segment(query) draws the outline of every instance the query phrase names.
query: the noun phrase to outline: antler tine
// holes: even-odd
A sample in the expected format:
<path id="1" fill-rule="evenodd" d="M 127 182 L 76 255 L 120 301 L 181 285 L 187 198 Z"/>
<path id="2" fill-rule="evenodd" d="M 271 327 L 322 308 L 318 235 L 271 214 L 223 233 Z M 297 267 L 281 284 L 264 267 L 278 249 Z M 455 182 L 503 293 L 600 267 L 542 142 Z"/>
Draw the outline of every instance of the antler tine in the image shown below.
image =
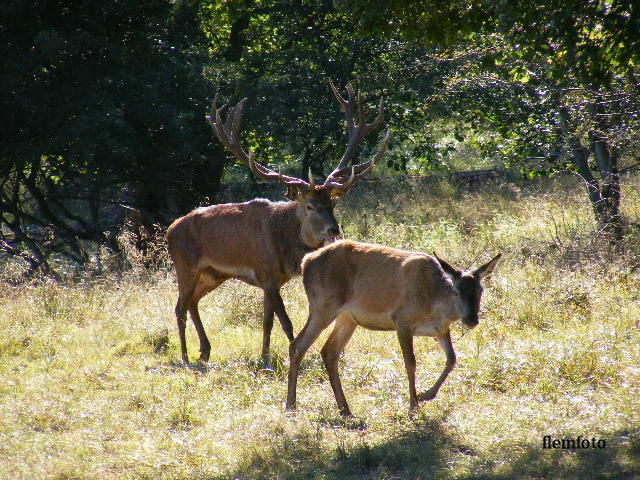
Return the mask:
<path id="1" fill-rule="evenodd" d="M 348 136 L 351 137 L 356 127 L 354 120 L 354 105 L 356 94 L 350 84 L 346 84 L 346 88 L 348 96 L 347 108 L 345 112 L 347 126 L 348 132 Z M 361 97 L 360 91 L 357 91 L 357 97 L 358 103 L 360 103 Z"/>
<path id="2" fill-rule="evenodd" d="M 221 113 L 227 107 L 227 103 L 218 109 L 217 106 L 217 93 L 211 105 L 210 115 L 206 117 L 219 140 L 242 164 L 249 166 L 249 156 L 242 149 L 239 143 L 239 138 L 240 118 L 243 106 L 246 98 L 240 101 L 229 113 L 225 122 L 223 123 L 221 117 Z"/>
<path id="3" fill-rule="evenodd" d="M 225 135 L 228 140 L 231 145 L 234 139 L 233 132 L 234 128 L 233 127 L 233 122 L 238 105 L 232 107 L 228 113 L 223 125 L 222 126 Z M 236 139 L 239 137 L 235 137 Z"/>
<path id="4" fill-rule="evenodd" d="M 277 173 L 254 160 L 251 151 L 248 158 L 249 160 L 249 167 L 256 177 L 270 181 L 275 181 L 290 186 L 296 186 L 305 189 L 309 189 L 311 188 L 310 184 L 299 178 L 283 175 L 278 172 Z"/>
<path id="5" fill-rule="evenodd" d="M 344 112 L 347 126 L 347 136 L 348 134 L 347 147 L 342 158 L 334 171 L 340 170 L 346 167 L 352 159 L 356 150 L 362 141 L 371 131 L 380 126 L 383 120 L 384 104 L 384 99 L 381 97 L 377 115 L 372 124 L 366 124 L 364 103 L 362 100 L 362 95 L 359 90 L 356 94 L 350 84 L 346 86 L 348 101 L 340 95 L 331 81 L 329 81 L 330 87 Z M 357 113 L 358 119 L 358 125 L 355 124 L 355 117 Z"/>
<path id="6" fill-rule="evenodd" d="M 230 110 L 224 123 L 221 118 L 221 112 L 226 108 L 226 104 L 219 109 L 217 107 L 217 93 L 212 104 L 210 115 L 206 117 L 213 129 L 220 142 L 243 164 L 249 167 L 253 174 L 260 178 L 271 181 L 277 181 L 289 186 L 308 189 L 312 187 L 303 180 L 298 178 L 282 175 L 271 170 L 253 159 L 253 153 L 249 150 L 248 154 L 243 151 L 239 143 L 241 118 L 243 108 L 247 98 L 243 99 L 239 102 Z"/>
<path id="7" fill-rule="evenodd" d="M 218 111 L 217 106 L 217 102 L 218 94 L 217 92 L 212 103 L 209 116 L 206 116 L 206 119 L 211 123 L 216 120 L 216 115 Z M 221 111 L 224 107 L 225 109 L 226 104 L 220 109 Z"/>
<path id="8" fill-rule="evenodd" d="M 240 101 L 229 114 L 229 118 L 233 118 L 231 125 L 232 131 L 231 129 L 232 138 L 239 139 L 239 136 L 241 120 L 242 110 L 247 99 L 246 97 Z"/>
<path id="9" fill-rule="evenodd" d="M 366 127 L 365 115 L 364 106 L 362 100 L 362 96 L 360 91 L 358 91 L 357 94 L 357 103 L 358 109 L 359 125 L 361 126 L 365 125 Z"/>
<path id="10" fill-rule="evenodd" d="M 378 128 L 382 123 L 384 119 L 384 97 L 380 96 L 379 108 L 378 113 L 375 120 L 374 121 L 371 125 L 371 130 Z"/>
<path id="11" fill-rule="evenodd" d="M 227 104 L 224 104 L 219 110 L 217 107 L 217 102 L 218 94 L 216 94 L 212 103 L 209 115 L 205 117 L 217 136 L 220 138 L 220 133 L 218 129 L 220 122 L 220 113 L 225 107 L 226 109 Z"/>
<path id="12" fill-rule="evenodd" d="M 344 111 L 346 110 L 346 102 L 345 100 L 340 94 L 334 86 L 331 79 L 329 79 L 329 84 L 331 89 L 334 94 L 335 97 L 339 103 L 341 107 L 341 110 Z"/>
<path id="13" fill-rule="evenodd" d="M 356 175 L 364 174 L 374 166 L 387 150 L 387 144 L 390 133 L 390 129 L 387 130 L 382 140 L 381 145 L 378 151 L 372 159 L 352 167 L 348 166 L 338 170 L 334 170 L 327 178 L 327 181 L 335 181 L 348 175 L 353 167 L 355 171 Z"/>
<path id="14" fill-rule="evenodd" d="M 368 161 L 355 166 L 347 167 L 332 172 L 326 180 L 324 184 L 325 187 L 333 189 L 343 193 L 346 193 L 360 178 L 364 177 L 384 154 L 387 149 L 387 144 L 390 133 L 390 129 L 387 129 L 378 152 Z M 350 175 L 346 182 L 339 180 L 344 178 L 349 171 Z"/>

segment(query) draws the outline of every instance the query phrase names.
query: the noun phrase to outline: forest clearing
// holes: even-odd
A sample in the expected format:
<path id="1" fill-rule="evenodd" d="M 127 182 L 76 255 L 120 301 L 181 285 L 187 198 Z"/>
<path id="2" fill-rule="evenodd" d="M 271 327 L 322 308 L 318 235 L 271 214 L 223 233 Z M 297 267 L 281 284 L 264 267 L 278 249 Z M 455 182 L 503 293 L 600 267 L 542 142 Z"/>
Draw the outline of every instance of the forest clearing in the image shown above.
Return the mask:
<path id="1" fill-rule="evenodd" d="M 610 257 L 594 244 L 592 215 L 584 195 L 576 195 L 575 176 L 522 184 L 493 182 L 472 193 L 445 181 L 417 185 L 364 182 L 336 210 L 346 237 L 439 254 L 455 265 L 470 266 L 501 250 L 504 259 L 486 286 L 479 326 L 467 333 L 458 325 L 451 332 L 459 361 L 436 399 L 422 404 L 414 419 L 407 417 L 406 377 L 395 333 L 356 330 L 339 366 L 354 418 L 341 419 L 318 352 L 327 331 L 305 356 L 299 380 L 297 413 L 284 414 L 289 343 L 277 324 L 272 339 L 273 371 L 263 370 L 260 361 L 261 291 L 232 280 L 201 301 L 201 316 L 212 345 L 210 362 L 182 365 L 174 313 L 176 286 L 172 268 L 166 263 L 150 270 L 139 258 L 130 258 L 133 268 L 119 274 L 91 276 L 69 283 L 46 280 L 15 286 L 2 282 L 0 320 L 4 334 L 0 343 L 2 386 L 0 390 L 0 470 L 2 478 L 109 479 L 408 478 L 636 478 L 640 473 L 640 368 L 640 253 L 637 233 L 628 236 L 626 255 Z M 444 364 L 444 356 L 432 338 L 416 338 L 419 392 L 431 385 Z M 299 278 L 288 283 L 282 293 L 297 334 L 306 319 L 307 305 Z M 577 450 L 542 449 L 543 436 L 561 439 L 580 436 L 605 440 L 606 448 Z M 624 177 L 625 216 L 640 217 L 638 177 Z M 197 352 L 197 337 L 190 322 L 187 329 L 190 351 Z"/>
<path id="2" fill-rule="evenodd" d="M 13 0 L 2 6 L 0 35 L 0 479 L 87 480 L 471 480 L 640 479 L 640 6 L 626 0 L 453 1 L 445 0 L 66 0 Z"/>

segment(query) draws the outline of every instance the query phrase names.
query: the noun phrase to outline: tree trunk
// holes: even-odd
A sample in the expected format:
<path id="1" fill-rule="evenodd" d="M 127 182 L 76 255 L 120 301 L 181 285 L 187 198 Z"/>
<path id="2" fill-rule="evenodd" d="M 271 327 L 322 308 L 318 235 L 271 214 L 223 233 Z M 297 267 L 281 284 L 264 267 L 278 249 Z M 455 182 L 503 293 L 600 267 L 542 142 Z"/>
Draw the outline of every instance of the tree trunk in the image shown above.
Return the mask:
<path id="1" fill-rule="evenodd" d="M 240 60 L 243 53 L 246 40 L 244 37 L 243 32 L 250 26 L 250 17 L 248 13 L 241 14 L 233 23 L 232 22 L 227 49 L 224 55 L 227 61 L 236 62 Z M 244 1 L 245 8 L 250 7 L 253 2 L 251 1 Z"/>
<path id="2" fill-rule="evenodd" d="M 601 203 L 599 223 L 599 227 L 600 233 L 609 238 L 610 242 L 615 246 L 620 244 L 623 238 L 623 224 L 620 212 L 620 185 L 618 167 L 618 154 L 616 149 L 608 144 L 606 137 L 600 131 L 592 131 L 589 136 L 592 150 L 596 164 L 601 176 Z"/>
<path id="3" fill-rule="evenodd" d="M 579 140 L 570 133 L 568 128 L 569 118 L 568 108 L 564 107 L 560 109 L 560 119 L 563 130 L 567 133 L 572 156 L 573 163 L 585 183 L 586 190 L 593 209 L 598 228 L 598 233 L 609 242 L 612 247 L 617 248 L 621 246 L 623 238 L 623 224 L 620 212 L 620 190 L 618 164 L 618 154 L 615 148 L 609 145 L 605 135 L 599 131 L 592 131 L 589 135 L 590 150 L 593 155 L 600 176 L 600 180 L 594 177 L 588 160 L 590 152 L 582 146 Z"/>

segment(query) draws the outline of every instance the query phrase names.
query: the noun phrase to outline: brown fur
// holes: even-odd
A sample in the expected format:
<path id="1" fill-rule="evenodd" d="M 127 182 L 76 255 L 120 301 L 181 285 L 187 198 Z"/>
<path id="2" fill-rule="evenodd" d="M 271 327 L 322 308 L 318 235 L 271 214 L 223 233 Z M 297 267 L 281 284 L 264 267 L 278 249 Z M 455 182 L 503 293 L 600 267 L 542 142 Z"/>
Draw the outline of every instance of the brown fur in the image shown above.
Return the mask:
<path id="1" fill-rule="evenodd" d="M 188 361 L 185 337 L 186 312 L 189 311 L 199 336 L 201 360 L 208 361 L 210 345 L 199 316 L 197 306 L 200 299 L 231 277 L 264 289 L 264 319 L 263 356 L 267 361 L 274 313 L 277 315 L 289 340 L 293 340 L 293 330 L 278 289 L 300 272 L 300 263 L 304 255 L 338 234 L 338 225 L 333 213 L 335 199 L 330 190 L 317 187 L 310 191 L 298 192 L 290 202 L 273 202 L 259 198 L 248 202 L 216 205 L 197 209 L 178 219 L 169 227 L 166 235 L 169 253 L 175 266 L 179 291 L 176 313 L 183 361 Z"/>
<path id="2" fill-rule="evenodd" d="M 340 241 L 304 256 L 302 267 L 303 282 L 309 301 L 309 317 L 306 325 L 290 346 L 290 364 L 287 409 L 295 409 L 297 374 L 299 365 L 306 351 L 324 329 L 335 321 L 335 328 L 321 351 L 338 405 L 343 415 L 351 414 L 343 393 L 336 362 L 357 325 L 372 330 L 395 330 L 398 335 L 409 379 L 411 412 L 416 409 L 419 401 L 433 399 L 455 363 L 455 354 L 451 343 L 449 325 L 460 318 L 469 326 L 476 326 L 481 292 L 480 280 L 492 272 L 500 255 L 473 272 L 462 272 L 454 269 L 442 260 L 421 253 L 409 252 L 383 246 L 347 241 Z M 415 387 L 415 358 L 413 352 L 413 338 L 417 334 L 436 338 L 447 355 L 447 364 L 441 376 L 431 389 L 418 396 Z"/>
<path id="3" fill-rule="evenodd" d="M 348 85 L 348 100 L 343 99 L 330 81 L 331 87 L 347 118 L 348 147 L 335 170 L 327 177 L 322 185 L 315 185 L 309 170 L 309 183 L 300 178 L 283 175 L 254 160 L 252 154 L 244 151 L 239 142 L 240 122 L 246 98 L 240 101 L 229 113 L 224 123 L 220 115 L 227 105 L 217 109 L 215 97 L 207 119 L 222 145 L 259 178 L 280 183 L 286 186 L 289 203 L 275 203 L 259 199 L 244 203 L 220 205 L 197 209 L 174 222 L 168 229 L 167 240 L 170 254 L 176 268 L 179 292 L 176 312 L 183 362 L 189 362 L 185 337 L 186 311 L 190 314 L 199 337 L 201 360 L 208 361 L 210 352 L 210 345 L 200 319 L 197 306 L 200 298 L 216 288 L 228 278 L 236 278 L 263 289 L 263 358 L 267 363 L 274 312 L 289 340 L 293 340 L 293 329 L 279 292 L 282 285 L 299 272 L 299 266 L 304 253 L 333 241 L 340 231 L 333 212 L 335 199 L 347 193 L 359 179 L 365 176 L 386 151 L 389 131 L 384 136 L 381 147 L 370 161 L 348 167 L 358 146 L 367 135 L 383 122 L 383 102 L 381 98 L 377 116 L 372 124 L 366 124 L 361 99 Z M 359 123 L 353 122 L 358 111 Z"/>

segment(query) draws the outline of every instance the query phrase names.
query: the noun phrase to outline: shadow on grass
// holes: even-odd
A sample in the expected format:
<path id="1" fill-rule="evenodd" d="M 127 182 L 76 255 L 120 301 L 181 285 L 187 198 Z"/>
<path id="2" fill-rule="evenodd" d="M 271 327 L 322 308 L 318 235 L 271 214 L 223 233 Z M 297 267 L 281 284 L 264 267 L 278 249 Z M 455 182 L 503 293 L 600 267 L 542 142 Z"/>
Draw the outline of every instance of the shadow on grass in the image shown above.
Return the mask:
<path id="1" fill-rule="evenodd" d="M 445 470 L 448 451 L 471 452 L 468 448 L 457 443 L 444 432 L 441 422 L 428 419 L 408 425 L 406 430 L 390 435 L 389 440 L 379 445 L 370 445 L 364 440 L 351 440 L 348 446 L 338 435 L 333 448 L 327 449 L 327 442 L 322 440 L 320 436 L 305 432 L 295 436 L 279 435 L 268 448 L 248 451 L 237 469 L 219 478 L 248 479 L 330 479 L 407 478 L 432 478 L 440 471 Z"/>
<path id="2" fill-rule="evenodd" d="M 506 462 L 500 465 L 486 466 L 473 473 L 459 477 L 466 480 L 549 479 L 578 479 L 593 480 L 600 479 L 631 480 L 640 478 L 640 429 L 635 428 L 592 436 L 606 440 L 606 447 L 601 449 L 581 449 L 575 450 L 543 449 L 541 445 L 528 445 L 522 454 L 517 458 Z"/>
<path id="3" fill-rule="evenodd" d="M 406 430 L 391 435 L 388 440 L 376 445 L 369 445 L 364 439 L 348 445 L 337 436 L 334 448 L 327 449 L 327 442 L 315 434 L 279 435 L 268 448 L 247 450 L 237 469 L 217 478 L 250 479 L 321 479 L 325 480 L 404 479 L 461 479 L 465 480 L 550 479 L 615 479 L 628 480 L 640 478 L 640 430 L 628 430 L 599 435 L 607 441 L 607 448 L 577 450 L 573 452 L 558 450 L 543 450 L 541 445 L 525 445 L 519 454 L 510 459 L 507 453 L 495 452 L 488 459 L 448 434 L 440 421 L 426 419 L 406 426 Z"/>
<path id="4" fill-rule="evenodd" d="M 213 364 L 208 362 L 196 361 L 190 362 L 187 364 L 179 360 L 169 360 L 171 361 L 160 363 L 156 366 L 150 367 L 146 367 L 146 372 L 165 372 L 190 371 L 201 374 L 204 374 L 213 369 Z"/>
<path id="5" fill-rule="evenodd" d="M 206 374 L 213 371 L 221 370 L 240 369 L 247 370 L 255 375 L 259 375 L 265 378 L 274 378 L 278 380 L 286 379 L 288 368 L 288 364 L 285 360 L 285 358 L 278 355 L 272 354 L 267 365 L 263 360 L 243 355 L 234 360 L 214 361 L 205 362 L 200 360 L 190 361 L 186 364 L 180 360 L 174 359 L 165 362 L 161 362 L 154 366 L 146 367 L 146 371 L 171 373 L 183 371 L 190 371 L 197 374 Z"/>

